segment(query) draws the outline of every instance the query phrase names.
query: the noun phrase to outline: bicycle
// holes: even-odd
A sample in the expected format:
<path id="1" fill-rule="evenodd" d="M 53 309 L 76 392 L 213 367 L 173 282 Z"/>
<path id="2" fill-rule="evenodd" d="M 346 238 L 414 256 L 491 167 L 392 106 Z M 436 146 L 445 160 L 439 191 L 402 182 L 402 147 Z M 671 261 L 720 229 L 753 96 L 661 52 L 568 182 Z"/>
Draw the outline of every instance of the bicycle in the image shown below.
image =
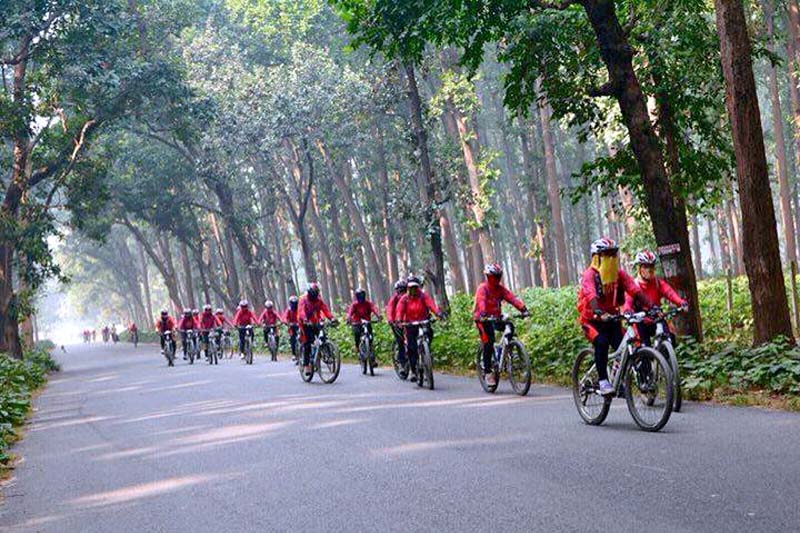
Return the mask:
<path id="1" fill-rule="evenodd" d="M 392 357 L 394 370 L 398 378 L 404 381 L 407 380 L 410 372 L 410 365 L 407 357 L 401 364 L 399 359 L 400 351 L 400 345 L 395 337 L 393 344 L 393 350 Z M 393 329 L 396 327 L 401 327 L 401 325 L 395 324 L 390 325 Z"/>
<path id="2" fill-rule="evenodd" d="M 130 342 L 134 344 L 134 348 L 138 348 L 138 344 L 139 340 L 138 331 L 132 331 L 130 334 Z"/>
<path id="3" fill-rule="evenodd" d="M 307 375 L 303 364 L 298 365 L 301 377 L 306 382 L 311 382 L 315 371 L 324 383 L 331 384 L 335 382 L 339 375 L 341 368 L 341 357 L 338 348 L 333 342 L 328 339 L 326 328 L 337 325 L 333 320 L 326 323 L 316 324 L 307 323 L 303 325 L 315 325 L 319 326 L 319 330 L 312 344 L 311 349 L 310 359 L 312 366 L 312 372 Z"/>
<path id="4" fill-rule="evenodd" d="M 515 328 L 512 319 L 523 319 L 530 315 L 524 314 L 519 314 L 512 317 L 505 315 L 498 317 L 489 317 L 479 320 L 483 322 L 488 322 L 504 328 L 500 342 L 495 344 L 491 371 L 495 379 L 494 385 L 489 385 L 486 380 L 486 372 L 483 361 L 483 346 L 479 344 L 477 352 L 476 367 L 479 380 L 484 391 L 492 394 L 497 390 L 502 372 L 505 371 L 515 393 L 521 396 L 527 395 L 531 386 L 532 374 L 530 359 L 522 343 L 515 338 Z"/>
<path id="5" fill-rule="evenodd" d="M 204 340 L 203 344 L 208 364 L 213 365 L 218 364 L 219 354 L 219 341 L 217 332 L 213 332 L 210 330 L 203 330 L 201 333 Z"/>
<path id="6" fill-rule="evenodd" d="M 429 390 L 434 390 L 433 360 L 430 349 L 429 326 L 435 321 L 431 319 L 425 319 L 427 320 L 407 322 L 402 325 L 405 327 L 419 327 L 419 333 L 417 343 L 418 350 L 417 373 L 417 385 L 421 388 L 427 385 Z"/>
<path id="7" fill-rule="evenodd" d="M 164 347 L 163 352 L 168 363 L 168 367 L 173 367 L 174 363 L 176 347 L 174 339 L 171 331 L 165 331 L 161 334 L 164 341 Z"/>
<path id="8" fill-rule="evenodd" d="M 243 348 L 244 350 L 244 360 L 247 365 L 253 365 L 253 326 L 249 325 L 244 326 L 245 332 Z"/>
<path id="9" fill-rule="evenodd" d="M 227 352 L 227 359 L 232 359 L 235 351 L 234 345 L 231 336 L 230 332 L 227 330 L 222 330 L 220 327 L 221 338 L 219 339 L 220 345 L 220 358 L 224 357 Z"/>
<path id="10" fill-rule="evenodd" d="M 376 320 L 362 320 L 355 322 L 351 322 L 351 325 L 361 327 L 361 339 L 358 347 L 359 359 L 362 371 L 362 374 L 366 375 L 368 371 L 371 376 L 374 376 L 374 369 L 376 366 L 376 358 L 373 343 L 373 338 L 370 332 L 368 325 L 379 322 Z"/>
<path id="11" fill-rule="evenodd" d="M 609 378 L 613 387 L 613 393 L 602 396 L 599 391 L 599 380 L 592 349 L 585 349 L 578 354 L 572 369 L 573 397 L 580 416 L 589 425 L 601 425 L 607 416 L 613 396 L 624 397 L 631 415 L 638 427 L 646 431 L 658 431 L 666 425 L 672 412 L 673 396 L 672 376 L 669 365 L 661 354 L 652 348 L 641 345 L 633 326 L 646 318 L 646 313 L 640 312 L 627 315 L 614 315 L 608 319 L 614 322 L 625 320 L 628 324 L 622 340 L 617 350 L 609 356 Z"/>
<path id="12" fill-rule="evenodd" d="M 263 326 L 267 332 L 267 341 L 266 345 L 271 356 L 271 361 L 277 361 L 278 345 L 276 331 L 276 326 Z"/>
<path id="13" fill-rule="evenodd" d="M 190 365 L 194 365 L 193 364 L 196 358 L 199 358 L 199 349 L 197 336 L 197 332 L 194 330 L 185 330 L 181 333 L 185 333 L 185 337 L 186 347 L 185 351 Z"/>
<path id="14" fill-rule="evenodd" d="M 679 307 L 671 307 L 664 311 L 659 307 L 651 308 L 650 316 L 656 319 L 656 332 L 652 340 L 653 348 L 659 351 L 670 365 L 673 379 L 674 399 L 673 412 L 680 412 L 682 405 L 682 386 L 679 367 L 674 346 L 673 345 L 667 321 L 684 311 Z"/>

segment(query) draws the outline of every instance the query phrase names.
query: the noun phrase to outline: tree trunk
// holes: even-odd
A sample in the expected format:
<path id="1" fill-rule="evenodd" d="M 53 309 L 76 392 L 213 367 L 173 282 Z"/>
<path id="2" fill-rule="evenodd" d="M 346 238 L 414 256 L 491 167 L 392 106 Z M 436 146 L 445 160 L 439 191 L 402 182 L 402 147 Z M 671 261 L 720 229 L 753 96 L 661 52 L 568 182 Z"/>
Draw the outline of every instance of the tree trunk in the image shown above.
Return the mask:
<path id="1" fill-rule="evenodd" d="M 767 343 L 777 336 L 793 337 L 786 293 L 781 265 L 777 231 L 765 153 L 760 113 L 752 67 L 751 48 L 743 5 L 739 0 L 715 0 L 717 28 L 720 41 L 723 71 L 726 84 L 726 103 L 733 136 L 733 142 L 737 165 L 737 176 L 742 207 L 743 247 L 748 250 L 744 260 L 749 283 L 753 312 L 755 344 Z"/>
<path id="2" fill-rule="evenodd" d="M 583 5 L 593 29 L 600 49 L 600 54 L 608 70 L 609 82 L 593 94 L 615 96 L 630 138 L 630 143 L 642 177 L 646 198 L 646 205 L 653 225 L 654 235 L 659 246 L 671 245 L 677 249 L 674 254 L 662 258 L 662 262 L 674 275 L 669 278 L 687 297 L 693 310 L 688 330 L 697 338 L 701 338 L 702 330 L 697 302 L 697 290 L 685 214 L 677 211 L 665 167 L 660 144 L 651 124 L 645 99 L 632 65 L 633 51 L 627 41 L 627 37 L 617 17 L 614 0 L 586 0 Z"/>
<path id="3" fill-rule="evenodd" d="M 429 154 L 427 135 L 423 120 L 422 104 L 417 84 L 413 65 L 407 62 L 404 67 L 408 85 L 408 98 L 415 143 L 419 156 L 422 182 L 420 189 L 421 199 L 425 208 L 426 215 L 427 231 L 430 241 L 433 260 L 433 282 L 439 302 L 443 310 L 449 310 L 449 300 L 446 292 L 444 268 L 444 257 L 439 219 L 438 193 Z"/>
<path id="4" fill-rule="evenodd" d="M 384 132 L 381 124 L 376 121 L 373 124 L 373 130 L 377 140 L 377 149 L 376 154 L 378 159 L 377 165 L 381 191 L 381 209 L 382 221 L 384 228 L 384 243 L 388 273 L 391 284 L 399 279 L 400 275 L 394 238 L 394 229 L 391 225 L 389 212 L 390 192 L 390 182 L 385 147 Z"/>
<path id="5" fill-rule="evenodd" d="M 551 109 L 545 100 L 539 106 L 539 115 L 545 159 L 545 173 L 547 185 L 547 194 L 551 212 L 553 236 L 555 245 L 558 279 L 557 283 L 559 287 L 568 285 L 570 280 L 565 230 L 562 215 L 562 210 L 555 155 L 555 149 L 550 121 L 551 115 Z"/>
<path id="6" fill-rule="evenodd" d="M 694 255 L 694 261 L 695 269 L 698 280 L 702 280 L 704 276 L 702 265 L 702 252 L 699 234 L 699 223 L 697 215 L 693 214 L 691 217 L 691 244 Z"/>
<path id="7" fill-rule="evenodd" d="M 183 271 L 185 278 L 185 292 L 187 305 L 193 308 L 197 308 L 197 303 L 195 297 L 191 263 L 189 258 L 188 249 L 185 242 L 181 242 L 179 247 L 180 251 Z"/>
<path id="8" fill-rule="evenodd" d="M 450 269 L 450 280 L 455 292 L 460 293 L 466 292 L 466 286 L 463 277 L 461 263 L 454 233 L 447 208 L 440 209 L 440 226 L 447 253 L 447 258 Z"/>
<path id="9" fill-rule="evenodd" d="M 797 260 L 795 233 L 791 202 L 791 194 L 789 182 L 783 122 L 776 67 L 769 61 L 767 67 L 769 83 L 770 102 L 776 154 L 776 173 L 778 178 L 781 218 L 784 239 L 786 264 Z M 774 9 L 773 0 L 763 0 L 763 8 L 768 38 L 768 50 L 776 54 L 774 24 Z"/>
<path id="10" fill-rule="evenodd" d="M 145 298 L 146 310 L 149 322 L 155 319 L 155 315 L 153 310 L 149 276 L 147 260 L 143 246 L 139 241 L 135 239 L 137 244 L 137 250 L 140 264 L 142 284 Z"/>

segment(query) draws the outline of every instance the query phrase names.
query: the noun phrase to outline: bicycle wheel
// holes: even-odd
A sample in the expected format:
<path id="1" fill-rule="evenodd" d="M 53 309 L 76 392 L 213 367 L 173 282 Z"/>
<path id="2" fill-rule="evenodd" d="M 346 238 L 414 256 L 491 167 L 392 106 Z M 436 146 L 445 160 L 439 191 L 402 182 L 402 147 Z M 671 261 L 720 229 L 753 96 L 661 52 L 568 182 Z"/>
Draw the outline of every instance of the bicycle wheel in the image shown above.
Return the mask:
<path id="1" fill-rule="evenodd" d="M 364 338 L 362 338 L 360 343 L 358 352 L 359 356 L 359 361 L 361 368 L 362 374 L 366 375 L 368 368 L 369 362 L 368 364 L 369 354 L 368 341 Z"/>
<path id="2" fill-rule="evenodd" d="M 274 336 L 270 336 L 269 339 L 269 349 L 271 356 L 271 360 L 273 361 L 277 361 L 277 344 Z"/>
<path id="3" fill-rule="evenodd" d="M 251 365 L 253 364 L 253 357 L 252 344 L 250 340 L 251 339 L 246 339 L 244 349 L 245 347 L 245 356 L 246 364 Z"/>
<path id="4" fill-rule="evenodd" d="M 497 389 L 499 381 L 499 374 L 493 364 L 492 374 L 494 372 L 495 379 L 495 383 L 493 386 L 488 384 L 486 380 L 486 374 L 483 362 L 483 349 L 481 344 L 479 344 L 477 349 L 476 358 L 476 370 L 480 384 L 485 392 L 490 393 L 494 393 Z"/>
<path id="5" fill-rule="evenodd" d="M 659 352 L 651 348 L 641 347 L 633 355 L 624 376 L 627 392 L 626 401 L 631 415 L 638 426 L 645 431 L 660 431 L 668 421 L 672 411 L 674 399 L 672 374 L 669 364 Z"/>
<path id="6" fill-rule="evenodd" d="M 375 354 L 369 339 L 366 340 L 367 348 L 367 364 L 370 376 L 374 376 L 374 370 L 376 365 Z"/>
<path id="7" fill-rule="evenodd" d="M 174 345 L 170 342 L 165 342 L 165 356 L 167 360 L 169 368 L 170 367 L 174 366 Z"/>
<path id="8" fill-rule="evenodd" d="M 396 375 L 402 380 L 407 380 L 409 372 L 409 365 L 407 359 L 404 364 L 401 364 L 399 360 L 399 346 L 395 342 L 393 353 L 393 364 Z"/>
<path id="9" fill-rule="evenodd" d="M 316 355 L 312 352 L 310 356 L 310 361 L 312 365 L 312 370 L 308 375 L 305 373 L 304 366 L 302 363 L 302 347 L 301 352 L 298 356 L 298 362 L 297 367 L 299 371 L 300 375 L 304 382 L 308 383 L 312 381 L 314 373 L 314 367 Z"/>
<path id="10" fill-rule="evenodd" d="M 419 368 L 418 377 L 418 386 L 420 387 L 427 386 L 429 390 L 433 390 L 434 388 L 433 363 L 429 347 L 427 343 L 421 343 L 419 351 L 419 360 L 418 364 Z"/>
<path id="11" fill-rule="evenodd" d="M 340 354 L 334 344 L 330 342 L 326 342 L 318 348 L 316 360 L 316 367 L 322 381 L 327 384 L 331 384 L 336 381 L 340 372 L 341 364 Z"/>
<path id="12" fill-rule="evenodd" d="M 607 416 L 610 408 L 611 396 L 602 396 L 597 392 L 599 379 L 594 362 L 594 355 L 592 349 L 585 349 L 578 354 L 574 363 L 572 371 L 573 397 L 575 404 L 580 416 L 589 425 L 599 425 L 603 423 Z"/>
<path id="13" fill-rule="evenodd" d="M 674 395 L 673 412 L 680 412 L 682 405 L 682 386 L 679 367 L 675 351 L 671 343 L 665 342 L 660 345 L 659 350 L 665 360 L 669 363 L 673 378 L 673 389 Z"/>
<path id="14" fill-rule="evenodd" d="M 515 393 L 521 396 L 527 395 L 531 386 L 532 374 L 530 359 L 523 345 L 519 341 L 513 340 L 507 345 L 507 373 L 513 389 Z"/>
<path id="15" fill-rule="evenodd" d="M 193 365 L 195 357 L 195 352 L 196 348 L 194 342 L 190 340 L 189 342 L 189 346 L 187 352 L 188 357 L 190 366 L 191 365 Z"/>

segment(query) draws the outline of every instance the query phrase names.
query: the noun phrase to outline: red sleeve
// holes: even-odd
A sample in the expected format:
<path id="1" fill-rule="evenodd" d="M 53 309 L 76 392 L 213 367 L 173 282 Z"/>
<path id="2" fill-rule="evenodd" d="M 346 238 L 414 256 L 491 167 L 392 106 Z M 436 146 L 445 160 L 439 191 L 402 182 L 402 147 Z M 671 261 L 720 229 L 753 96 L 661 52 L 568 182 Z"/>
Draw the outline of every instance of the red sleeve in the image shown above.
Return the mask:
<path id="1" fill-rule="evenodd" d="M 626 292 L 625 297 L 625 301 L 623 307 L 623 313 L 633 313 L 635 309 L 634 303 L 634 299 L 632 295 Z"/>
<path id="2" fill-rule="evenodd" d="M 406 304 L 407 298 L 404 296 L 400 298 L 400 299 L 396 306 L 394 316 L 394 320 L 400 322 L 406 322 Z"/>
<path id="3" fill-rule="evenodd" d="M 324 301 L 319 302 L 321 303 L 320 309 L 323 315 L 330 320 L 331 320 L 335 319 L 328 307 Z"/>
<path id="4" fill-rule="evenodd" d="M 352 315 L 355 305 L 353 301 L 348 307 L 346 311 L 346 319 L 348 322 L 352 320 Z"/>
<path id="5" fill-rule="evenodd" d="M 516 308 L 520 312 L 525 308 L 525 304 L 511 292 L 508 288 L 504 287 L 504 291 L 503 296 L 504 300 Z"/>
<path id="6" fill-rule="evenodd" d="M 664 298 L 670 301 L 673 305 L 680 306 L 686 304 L 686 301 L 673 289 L 669 283 L 664 280 L 659 278 L 658 283 L 659 295 Z"/>
<path id="7" fill-rule="evenodd" d="M 485 308 L 485 293 L 484 286 L 482 283 L 478 288 L 475 295 L 474 301 L 473 316 L 474 320 L 479 320 L 481 314 Z"/>
<path id="8" fill-rule="evenodd" d="M 257 321 L 258 324 L 261 324 L 265 322 L 267 318 L 267 309 L 263 310 L 261 314 L 258 316 Z"/>
<path id="9" fill-rule="evenodd" d="M 395 302 L 395 295 L 393 295 L 388 301 L 386 305 L 385 310 L 386 318 L 389 323 L 394 321 L 395 312 L 394 314 L 393 309 Z"/>
<path id="10" fill-rule="evenodd" d="M 626 293 L 633 295 L 639 294 L 641 290 L 640 286 L 636 282 L 633 277 L 628 274 L 624 271 L 620 270 L 618 275 L 619 281 Z"/>
<path id="11" fill-rule="evenodd" d="M 381 317 L 381 315 L 379 309 L 375 306 L 373 302 L 370 302 L 370 307 L 373 314 L 379 318 Z"/>
<path id="12" fill-rule="evenodd" d="M 589 300 L 597 297 L 597 289 L 595 285 L 595 272 L 593 268 L 589 268 L 582 274 L 581 287 L 581 292 L 584 297 Z"/>
<path id="13" fill-rule="evenodd" d="M 436 315 L 440 314 L 440 310 L 431 296 L 427 293 L 423 293 L 424 300 L 428 309 Z"/>

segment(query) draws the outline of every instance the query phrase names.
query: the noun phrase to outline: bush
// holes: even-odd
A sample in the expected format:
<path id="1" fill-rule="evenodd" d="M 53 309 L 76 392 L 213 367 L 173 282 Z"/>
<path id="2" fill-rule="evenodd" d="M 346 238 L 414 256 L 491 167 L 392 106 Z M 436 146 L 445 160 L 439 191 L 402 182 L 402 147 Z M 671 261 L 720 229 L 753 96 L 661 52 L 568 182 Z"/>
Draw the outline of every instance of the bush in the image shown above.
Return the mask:
<path id="1" fill-rule="evenodd" d="M 13 359 L 0 353 L 0 465 L 8 464 L 9 458 L 6 450 L 16 437 L 15 428 L 23 424 L 30 408 L 31 394 L 46 382 L 48 372 L 58 370 L 58 365 L 50 356 L 48 351 L 38 348 L 27 352 L 22 360 Z"/>

